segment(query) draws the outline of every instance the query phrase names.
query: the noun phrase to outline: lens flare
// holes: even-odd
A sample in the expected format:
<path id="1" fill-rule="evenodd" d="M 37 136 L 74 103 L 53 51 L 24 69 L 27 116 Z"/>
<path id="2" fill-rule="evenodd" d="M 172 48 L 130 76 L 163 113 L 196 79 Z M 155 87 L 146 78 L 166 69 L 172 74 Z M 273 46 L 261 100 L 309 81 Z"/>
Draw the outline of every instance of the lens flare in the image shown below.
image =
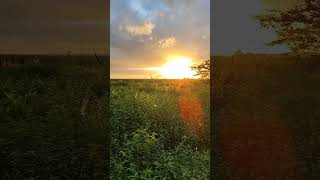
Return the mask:
<path id="1" fill-rule="evenodd" d="M 180 115 L 185 124 L 199 137 L 202 137 L 203 133 L 203 127 L 204 113 L 201 104 L 201 102 L 198 97 L 195 96 L 191 94 L 186 94 L 179 97 L 179 109 Z"/>

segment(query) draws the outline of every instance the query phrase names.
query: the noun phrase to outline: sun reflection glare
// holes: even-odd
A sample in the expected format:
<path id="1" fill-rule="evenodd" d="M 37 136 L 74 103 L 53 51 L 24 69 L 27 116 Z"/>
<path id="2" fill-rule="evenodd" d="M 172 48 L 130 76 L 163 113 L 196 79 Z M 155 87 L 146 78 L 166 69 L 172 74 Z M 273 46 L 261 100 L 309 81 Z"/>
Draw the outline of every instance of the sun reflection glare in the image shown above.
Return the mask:
<path id="1" fill-rule="evenodd" d="M 180 56 L 172 56 L 167 58 L 167 63 L 166 63 L 161 67 L 159 69 L 161 77 L 167 79 L 174 79 L 193 78 L 191 79 L 197 78 L 196 73 L 195 71 L 191 69 L 191 67 L 193 64 L 192 60 L 190 57 Z"/>

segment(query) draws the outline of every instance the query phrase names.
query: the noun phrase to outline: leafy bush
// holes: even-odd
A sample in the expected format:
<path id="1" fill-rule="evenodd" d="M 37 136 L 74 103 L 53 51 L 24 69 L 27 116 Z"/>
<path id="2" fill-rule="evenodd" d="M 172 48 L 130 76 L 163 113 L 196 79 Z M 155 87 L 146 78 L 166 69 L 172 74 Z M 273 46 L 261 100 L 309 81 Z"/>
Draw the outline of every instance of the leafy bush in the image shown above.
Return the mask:
<path id="1" fill-rule="evenodd" d="M 182 121 L 178 106 L 179 97 L 183 92 L 176 88 L 180 86 L 178 81 L 164 80 L 155 81 L 121 80 L 113 80 L 111 84 L 112 131 L 111 162 L 111 179 L 208 179 L 209 171 L 209 161 L 208 144 L 202 145 L 198 138 Z M 203 103 L 209 103 L 204 99 L 208 99 L 209 91 L 208 86 L 203 86 L 208 89 L 202 89 L 192 83 L 185 82 L 184 85 L 194 88 L 194 93 L 199 95 Z M 205 115 L 205 125 L 209 123 L 209 116 Z M 205 112 L 209 112 L 209 106 L 204 104 Z M 209 126 L 204 127 L 209 129 Z"/>
<path id="2" fill-rule="evenodd" d="M 208 179 L 209 169 L 208 170 L 209 160 L 208 152 L 199 152 L 196 148 L 192 148 L 188 143 L 188 139 L 185 137 L 183 141 L 178 144 L 174 149 L 166 150 L 160 140 L 155 133 L 150 133 L 145 129 L 140 129 L 134 132 L 132 138 L 127 138 L 123 147 L 116 152 L 113 151 L 111 162 L 113 169 L 111 176 L 111 179 L 125 179 L 129 178 L 134 179 L 202 179 Z"/>

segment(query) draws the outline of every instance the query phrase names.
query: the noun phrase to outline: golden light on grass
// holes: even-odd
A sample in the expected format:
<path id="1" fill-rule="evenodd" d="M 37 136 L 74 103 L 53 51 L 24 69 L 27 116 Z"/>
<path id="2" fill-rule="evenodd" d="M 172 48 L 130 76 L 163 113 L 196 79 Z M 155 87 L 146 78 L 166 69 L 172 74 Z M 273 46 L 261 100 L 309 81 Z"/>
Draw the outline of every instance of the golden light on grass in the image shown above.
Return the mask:
<path id="1" fill-rule="evenodd" d="M 200 139 L 202 138 L 204 134 L 203 129 L 204 118 L 204 114 L 201 102 L 199 98 L 191 93 L 187 93 L 180 96 L 178 106 L 179 104 L 179 109 L 180 115 L 183 121 Z"/>
<path id="2" fill-rule="evenodd" d="M 160 74 L 161 78 L 170 79 L 179 79 L 190 78 L 195 79 L 200 77 L 195 76 L 196 72 L 190 68 L 193 65 L 192 58 L 183 56 L 171 56 L 167 58 L 167 62 L 161 67 L 159 69 Z"/>

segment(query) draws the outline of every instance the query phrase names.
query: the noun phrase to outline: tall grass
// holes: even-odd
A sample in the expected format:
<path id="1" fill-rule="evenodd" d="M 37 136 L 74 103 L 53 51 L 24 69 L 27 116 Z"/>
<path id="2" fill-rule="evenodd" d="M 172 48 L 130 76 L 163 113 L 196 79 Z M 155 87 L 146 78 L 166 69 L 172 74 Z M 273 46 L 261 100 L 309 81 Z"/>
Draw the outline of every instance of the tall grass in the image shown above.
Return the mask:
<path id="1" fill-rule="evenodd" d="M 208 86 L 205 82 L 188 80 L 183 81 L 173 80 L 112 80 L 111 85 L 112 130 L 111 179 L 118 179 L 208 179 L 209 173 L 209 166 L 208 135 L 205 134 L 206 141 L 200 141 L 199 137 L 192 131 L 192 128 L 187 126 L 182 119 L 179 109 L 179 98 L 184 94 L 187 89 L 198 95 L 203 106 L 203 110 L 206 115 L 203 121 L 208 125 L 209 119 L 207 113 L 208 112 L 209 90 Z M 203 132 L 208 131 L 208 126 L 203 127 L 207 130 Z"/>

